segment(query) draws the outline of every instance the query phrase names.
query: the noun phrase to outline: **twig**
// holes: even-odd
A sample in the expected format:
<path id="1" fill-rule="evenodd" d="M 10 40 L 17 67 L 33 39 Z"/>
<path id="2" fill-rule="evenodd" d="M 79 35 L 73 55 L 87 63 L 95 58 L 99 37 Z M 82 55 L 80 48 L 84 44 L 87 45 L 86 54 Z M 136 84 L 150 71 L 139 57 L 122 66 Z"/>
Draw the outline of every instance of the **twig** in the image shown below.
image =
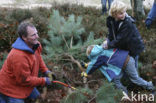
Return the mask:
<path id="1" fill-rule="evenodd" d="M 70 48 L 72 48 L 73 40 L 73 36 L 71 37 Z"/>
<path id="2" fill-rule="evenodd" d="M 91 82 L 97 82 L 99 80 L 91 80 L 86 83 L 89 84 Z"/>
<path id="3" fill-rule="evenodd" d="M 73 66 L 71 62 L 70 65 L 73 71 Z"/>
<path id="4" fill-rule="evenodd" d="M 62 33 L 62 37 L 68 49 L 69 49 L 69 47 L 65 38 Z"/>
<path id="5" fill-rule="evenodd" d="M 81 71 L 82 72 L 84 72 L 84 70 L 79 61 L 73 58 L 75 57 L 71 56 L 73 55 L 65 54 L 66 56 L 70 57 L 71 61 L 76 64 L 77 64 L 77 65 Z M 85 85 L 85 87 L 88 87 L 87 81 L 87 77 L 84 76 L 83 78 L 83 82 Z"/>
<path id="6" fill-rule="evenodd" d="M 89 103 L 97 97 L 95 95 L 93 98 L 88 101 L 88 103 Z"/>
<path id="7" fill-rule="evenodd" d="M 77 64 L 77 65 L 81 71 L 82 73 L 84 70 L 79 61 L 74 59 L 75 58 L 71 55 L 67 54 L 64 54 L 69 57 L 70 57 L 70 58 L 73 63 Z"/>

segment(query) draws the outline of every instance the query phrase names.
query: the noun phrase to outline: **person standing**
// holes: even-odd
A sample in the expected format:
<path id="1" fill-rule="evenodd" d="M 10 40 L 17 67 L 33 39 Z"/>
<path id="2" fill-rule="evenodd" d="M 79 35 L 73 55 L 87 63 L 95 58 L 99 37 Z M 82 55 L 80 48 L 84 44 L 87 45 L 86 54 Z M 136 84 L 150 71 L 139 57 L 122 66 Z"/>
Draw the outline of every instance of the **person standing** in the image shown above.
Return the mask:
<path id="1" fill-rule="evenodd" d="M 107 42 L 103 43 L 106 45 L 104 47 L 105 49 L 110 48 L 116 48 L 124 50 L 129 51 L 129 55 L 133 57 L 135 59 L 136 67 L 137 69 L 138 67 L 138 58 L 140 53 L 144 51 L 144 44 L 140 34 L 135 24 L 134 23 L 134 19 L 133 19 L 129 16 L 128 16 L 126 12 L 127 8 L 126 4 L 120 1 L 113 1 L 109 12 L 109 16 L 107 17 L 107 21 L 106 21 L 109 32 L 109 34 L 107 36 Z"/>
<path id="2" fill-rule="evenodd" d="M 156 0 L 154 0 L 153 6 L 152 7 L 149 13 L 148 14 L 148 15 L 145 21 L 145 24 L 148 29 L 150 28 L 152 23 L 156 18 Z"/>
<path id="3" fill-rule="evenodd" d="M 107 13 L 107 11 L 109 11 L 111 4 L 113 0 L 101 0 L 102 8 L 102 15 Z M 107 1 L 108 3 L 108 9 L 107 6 Z"/>

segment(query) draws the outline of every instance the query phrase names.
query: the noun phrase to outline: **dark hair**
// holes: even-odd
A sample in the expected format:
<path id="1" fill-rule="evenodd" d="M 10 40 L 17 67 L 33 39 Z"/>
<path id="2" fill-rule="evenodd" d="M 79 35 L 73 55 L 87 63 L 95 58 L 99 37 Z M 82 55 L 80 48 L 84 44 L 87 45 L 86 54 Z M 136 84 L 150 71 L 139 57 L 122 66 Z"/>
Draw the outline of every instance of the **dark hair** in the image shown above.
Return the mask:
<path id="1" fill-rule="evenodd" d="M 22 22 L 19 24 L 17 32 L 18 32 L 19 37 L 23 38 L 21 37 L 24 36 L 26 37 L 28 33 L 27 32 L 27 28 L 28 26 L 33 27 L 35 27 L 32 23 L 28 22 L 24 22 L 26 21 Z"/>

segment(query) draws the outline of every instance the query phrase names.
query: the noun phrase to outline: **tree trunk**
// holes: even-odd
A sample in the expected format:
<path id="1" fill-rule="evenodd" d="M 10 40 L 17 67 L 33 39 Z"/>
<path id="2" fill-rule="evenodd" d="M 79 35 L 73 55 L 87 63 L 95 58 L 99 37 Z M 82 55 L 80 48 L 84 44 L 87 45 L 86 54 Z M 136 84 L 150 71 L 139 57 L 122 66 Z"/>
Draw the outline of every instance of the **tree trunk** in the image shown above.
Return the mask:
<path id="1" fill-rule="evenodd" d="M 143 0 L 131 0 L 132 12 L 132 16 L 136 18 L 137 19 L 142 19 L 143 15 L 144 17 L 145 15 L 143 4 Z"/>

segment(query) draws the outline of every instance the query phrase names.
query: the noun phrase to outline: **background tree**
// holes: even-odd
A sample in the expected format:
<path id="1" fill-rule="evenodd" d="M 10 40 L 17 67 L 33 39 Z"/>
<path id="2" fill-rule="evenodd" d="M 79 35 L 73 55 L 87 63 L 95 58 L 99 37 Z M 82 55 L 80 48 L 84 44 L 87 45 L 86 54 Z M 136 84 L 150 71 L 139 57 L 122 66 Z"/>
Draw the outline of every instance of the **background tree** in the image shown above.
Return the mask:
<path id="1" fill-rule="evenodd" d="M 131 1 L 132 11 L 132 16 L 136 18 L 137 19 L 142 19 L 143 15 L 144 17 L 145 15 L 143 4 L 143 0 L 129 0 Z"/>

